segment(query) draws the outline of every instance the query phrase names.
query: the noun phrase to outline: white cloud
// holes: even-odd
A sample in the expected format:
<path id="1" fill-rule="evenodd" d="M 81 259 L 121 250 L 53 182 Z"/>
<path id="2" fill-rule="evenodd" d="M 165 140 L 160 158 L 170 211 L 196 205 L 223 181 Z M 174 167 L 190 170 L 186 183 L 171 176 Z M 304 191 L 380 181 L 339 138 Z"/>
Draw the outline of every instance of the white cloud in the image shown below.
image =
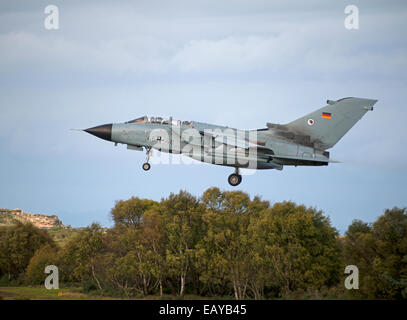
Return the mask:
<path id="1" fill-rule="evenodd" d="M 221 10 L 222 5 L 205 6 L 203 2 L 199 2 L 194 6 L 182 1 L 178 3 L 184 10 L 177 10 L 177 5 L 154 8 L 143 2 L 133 6 L 129 3 L 122 7 L 101 3 L 82 6 L 61 4 L 61 29 L 56 32 L 33 28 L 34 22 L 42 21 L 43 16 L 36 11 L 13 13 L 6 12 L 2 15 L 7 21 L 0 38 L 0 67 L 10 73 L 72 72 L 86 76 L 94 73 L 105 76 L 122 74 L 145 75 L 211 74 L 212 76 L 250 72 L 312 73 L 313 77 L 323 77 L 334 72 L 344 75 L 350 70 L 361 75 L 385 75 L 407 71 L 406 42 L 399 43 L 406 15 L 403 11 L 395 12 L 391 6 L 382 12 L 368 12 L 361 7 L 361 29 L 353 33 L 343 27 L 344 15 L 340 6 L 325 7 L 322 15 L 303 7 L 300 11 L 296 6 L 284 6 L 282 2 L 275 3 L 274 7 L 261 0 L 256 7 L 245 14 L 243 9 L 248 7 L 248 1 L 237 1 L 233 10 Z M 10 30 L 12 22 L 19 25 L 16 31 Z M 218 15 L 214 15 L 214 7 L 218 8 Z M 196 8 L 202 8 L 201 15 Z"/>
<path id="2" fill-rule="evenodd" d="M 117 111 L 109 109 L 109 105 L 138 106 L 140 111 L 134 111 L 134 115 L 170 109 L 188 117 L 203 116 L 220 124 L 233 124 L 252 127 L 264 125 L 264 119 L 259 119 L 259 113 L 252 114 L 252 106 L 270 121 L 283 122 L 291 119 L 294 112 L 299 115 L 321 105 L 326 98 L 339 98 L 352 95 L 378 98 L 381 105 L 396 91 L 391 83 L 405 79 L 407 72 L 407 45 L 404 35 L 405 13 L 384 6 L 382 11 L 368 12 L 365 6 L 360 8 L 361 17 L 360 30 L 356 32 L 347 31 L 343 25 L 344 14 L 341 5 L 324 6 L 323 11 L 313 11 L 307 6 L 299 8 L 281 2 L 270 6 L 267 1 L 246 11 L 249 2 L 239 0 L 233 9 L 228 10 L 227 5 L 216 4 L 217 9 L 206 7 L 203 1 L 195 6 L 181 0 L 179 10 L 175 5 L 155 8 L 147 2 L 133 6 L 129 1 L 124 7 L 97 2 L 78 7 L 78 3 L 71 5 L 61 2 L 61 29 L 55 32 L 32 28 L 36 24 L 42 26 L 43 13 L 33 7 L 27 11 L 8 11 L 0 15 L 7 23 L 0 33 L 0 81 L 19 90 L 24 86 L 31 88 L 36 86 L 46 94 L 49 86 L 59 88 L 60 92 L 53 93 L 52 97 L 70 102 L 57 101 L 58 105 L 68 109 L 70 103 L 80 107 L 62 111 L 72 122 L 81 115 L 78 108 L 86 109 L 86 117 L 93 118 L 98 111 L 96 106 L 101 105 L 109 116 L 114 116 Z M 24 121 L 31 128 L 36 126 L 36 119 L 50 118 L 52 105 L 28 96 L 17 100 L 5 89 L 0 88 L 4 97 L 2 107 L 3 115 Z M 13 142 L 18 149 L 34 136 L 28 130 L 15 135 Z M 80 88 L 89 99 L 73 96 L 64 86 Z M 387 110 L 390 117 L 405 112 L 390 105 Z M 119 83 L 135 87 L 126 91 L 115 88 Z M 10 134 L 10 125 L 0 128 L 0 132 Z M 387 131 L 384 135 L 389 142 L 393 134 Z M 103 89 L 91 87 L 96 83 L 103 83 Z M 139 85 L 152 79 L 156 82 L 143 86 Z M 174 79 L 185 83 L 172 85 Z M 402 126 L 397 123 L 397 130 L 402 132 Z M 53 121 L 61 121 L 55 115 Z M 289 107 L 291 112 L 282 111 Z M 236 115 L 235 109 L 242 112 Z"/>
<path id="3" fill-rule="evenodd" d="M 293 51 L 287 53 L 287 47 L 283 47 L 279 46 L 280 40 L 276 37 L 246 36 L 248 37 L 228 37 L 218 40 L 193 40 L 188 43 L 176 53 L 172 61 L 179 71 L 184 72 L 232 72 L 232 73 L 258 70 L 265 67 L 267 68 L 285 65 L 289 57 L 293 55 Z"/>

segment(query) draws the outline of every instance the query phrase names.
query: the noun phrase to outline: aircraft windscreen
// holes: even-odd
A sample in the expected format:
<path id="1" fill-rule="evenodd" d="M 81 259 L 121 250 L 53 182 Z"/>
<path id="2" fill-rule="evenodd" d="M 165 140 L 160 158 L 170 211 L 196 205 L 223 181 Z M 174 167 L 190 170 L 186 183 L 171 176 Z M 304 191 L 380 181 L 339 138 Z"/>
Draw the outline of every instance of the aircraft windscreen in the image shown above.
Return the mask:
<path id="1" fill-rule="evenodd" d="M 148 121 L 148 117 L 146 116 L 142 116 L 144 117 L 140 117 L 136 119 L 126 122 L 127 123 L 136 123 L 140 124 L 141 123 L 146 123 Z"/>

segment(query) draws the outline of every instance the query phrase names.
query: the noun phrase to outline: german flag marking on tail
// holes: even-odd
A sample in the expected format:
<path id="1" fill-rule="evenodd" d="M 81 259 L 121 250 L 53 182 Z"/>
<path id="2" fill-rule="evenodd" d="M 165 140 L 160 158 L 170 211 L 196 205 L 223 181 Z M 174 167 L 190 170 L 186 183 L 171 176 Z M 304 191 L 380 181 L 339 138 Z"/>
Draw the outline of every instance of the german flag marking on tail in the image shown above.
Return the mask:
<path id="1" fill-rule="evenodd" d="M 327 119 L 331 119 L 332 116 L 331 113 L 325 112 L 323 112 L 321 116 L 323 118 Z"/>

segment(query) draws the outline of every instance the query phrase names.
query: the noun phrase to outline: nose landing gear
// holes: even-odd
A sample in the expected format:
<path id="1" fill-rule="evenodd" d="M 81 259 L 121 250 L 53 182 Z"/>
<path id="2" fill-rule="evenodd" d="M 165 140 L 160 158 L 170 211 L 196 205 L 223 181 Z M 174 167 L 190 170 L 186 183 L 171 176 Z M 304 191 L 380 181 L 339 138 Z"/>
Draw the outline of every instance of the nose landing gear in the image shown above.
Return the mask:
<path id="1" fill-rule="evenodd" d="M 233 186 L 236 186 L 240 184 L 242 180 L 242 176 L 239 173 L 239 168 L 236 167 L 235 169 L 235 173 L 229 175 L 228 180 L 229 184 Z"/>
<path id="2" fill-rule="evenodd" d="M 151 166 L 148 162 L 152 154 L 152 150 L 150 146 L 149 148 L 146 148 L 147 152 L 146 153 L 146 159 L 142 166 L 143 170 L 147 171 L 150 170 Z"/>

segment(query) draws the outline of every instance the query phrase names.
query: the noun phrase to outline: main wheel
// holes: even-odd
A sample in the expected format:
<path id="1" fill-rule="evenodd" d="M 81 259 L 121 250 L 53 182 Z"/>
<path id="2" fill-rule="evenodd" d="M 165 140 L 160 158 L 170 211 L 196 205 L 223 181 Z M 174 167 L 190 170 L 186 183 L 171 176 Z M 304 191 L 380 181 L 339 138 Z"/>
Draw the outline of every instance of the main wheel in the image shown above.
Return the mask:
<path id="1" fill-rule="evenodd" d="M 147 171 L 150 170 L 151 166 L 150 164 L 146 162 L 146 164 L 145 162 L 142 166 L 143 170 Z"/>
<path id="2" fill-rule="evenodd" d="M 234 173 L 230 175 L 229 174 L 228 180 L 229 184 L 233 186 L 236 186 L 240 184 L 242 180 L 242 177 L 240 175 Z"/>

